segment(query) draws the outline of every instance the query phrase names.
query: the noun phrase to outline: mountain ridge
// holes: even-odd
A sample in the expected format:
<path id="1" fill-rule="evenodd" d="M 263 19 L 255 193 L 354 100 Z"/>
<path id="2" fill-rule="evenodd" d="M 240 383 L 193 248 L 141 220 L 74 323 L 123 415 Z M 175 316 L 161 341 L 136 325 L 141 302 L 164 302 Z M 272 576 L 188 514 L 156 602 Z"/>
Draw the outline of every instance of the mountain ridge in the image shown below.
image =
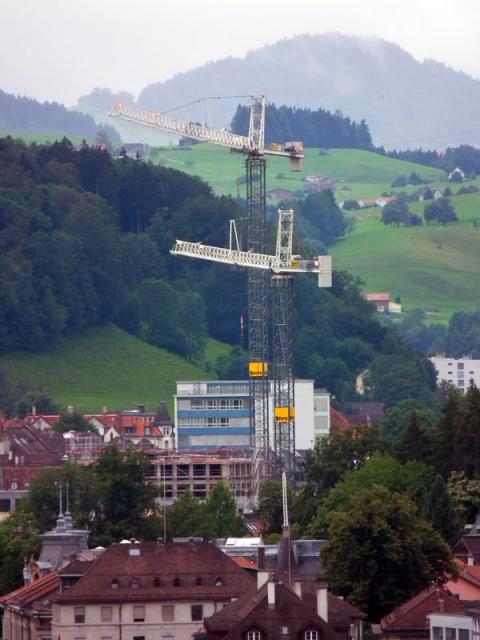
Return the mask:
<path id="1" fill-rule="evenodd" d="M 480 143 L 480 133 L 475 133 L 476 117 L 475 103 L 480 99 L 480 81 L 431 59 L 420 62 L 398 45 L 376 37 L 363 38 L 332 33 L 328 34 L 295 36 L 247 53 L 244 58 L 227 57 L 176 75 L 166 81 L 148 85 L 138 96 L 137 104 L 143 108 L 163 111 L 191 101 L 207 93 L 211 95 L 246 94 L 265 91 L 272 103 L 297 107 L 322 108 L 333 112 L 340 110 L 356 121 L 364 118 L 369 124 L 375 143 L 398 148 L 417 146 L 436 148 L 463 142 Z M 218 101 L 210 106 L 213 125 L 226 127 L 230 122 L 235 106 L 224 108 Z"/>

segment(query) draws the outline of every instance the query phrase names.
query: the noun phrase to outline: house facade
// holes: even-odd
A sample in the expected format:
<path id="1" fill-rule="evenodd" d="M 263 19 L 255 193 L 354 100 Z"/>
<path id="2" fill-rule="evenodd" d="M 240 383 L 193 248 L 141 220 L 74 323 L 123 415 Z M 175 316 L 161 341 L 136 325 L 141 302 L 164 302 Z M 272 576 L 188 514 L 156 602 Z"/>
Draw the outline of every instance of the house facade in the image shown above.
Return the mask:
<path id="1" fill-rule="evenodd" d="M 182 543 L 161 543 L 115 544 L 104 552 L 85 574 L 68 590 L 60 594 L 52 609 L 52 637 L 64 640 L 158 640 L 162 638 L 172 640 L 190 640 L 193 634 L 202 626 L 204 618 L 212 615 L 234 600 L 255 588 L 255 579 L 212 544 L 191 541 Z"/>
<path id="2" fill-rule="evenodd" d="M 478 388 L 480 385 L 480 359 L 473 359 L 467 356 L 458 359 L 441 356 L 435 356 L 430 359 L 437 372 L 437 382 L 439 383 L 443 381 L 451 383 L 457 388 L 465 392 L 472 381 Z"/>

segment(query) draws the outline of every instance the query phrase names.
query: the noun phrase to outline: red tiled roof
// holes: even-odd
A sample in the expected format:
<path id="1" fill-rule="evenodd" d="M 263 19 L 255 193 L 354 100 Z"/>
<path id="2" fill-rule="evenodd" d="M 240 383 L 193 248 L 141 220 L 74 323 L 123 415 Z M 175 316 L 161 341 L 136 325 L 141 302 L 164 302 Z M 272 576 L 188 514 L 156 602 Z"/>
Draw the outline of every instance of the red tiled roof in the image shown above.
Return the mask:
<path id="1" fill-rule="evenodd" d="M 344 431 L 350 428 L 352 424 L 348 418 L 342 413 L 331 407 L 331 426 L 335 429 L 339 431 Z"/>
<path id="2" fill-rule="evenodd" d="M 395 609 L 380 621 L 382 631 L 400 631 L 427 630 L 429 626 L 428 614 L 433 613 L 464 613 L 466 609 L 465 605 L 446 589 L 432 585 L 426 589 Z"/>
<path id="3" fill-rule="evenodd" d="M 240 567 L 244 569 L 257 569 L 256 563 L 250 559 L 246 557 L 242 556 L 231 556 L 232 560 Z"/>
<path id="4" fill-rule="evenodd" d="M 0 597 L 0 603 L 6 606 L 14 606 L 21 607 L 32 603 L 36 601 L 48 599 L 47 596 L 51 596 L 56 593 L 60 586 L 60 579 L 57 572 L 53 571 L 45 576 L 26 585 L 10 593 Z"/>
<path id="5" fill-rule="evenodd" d="M 388 293 L 366 293 L 365 296 L 368 301 L 373 301 L 371 302 L 380 301 L 387 301 L 387 303 L 390 299 L 390 294 Z"/>

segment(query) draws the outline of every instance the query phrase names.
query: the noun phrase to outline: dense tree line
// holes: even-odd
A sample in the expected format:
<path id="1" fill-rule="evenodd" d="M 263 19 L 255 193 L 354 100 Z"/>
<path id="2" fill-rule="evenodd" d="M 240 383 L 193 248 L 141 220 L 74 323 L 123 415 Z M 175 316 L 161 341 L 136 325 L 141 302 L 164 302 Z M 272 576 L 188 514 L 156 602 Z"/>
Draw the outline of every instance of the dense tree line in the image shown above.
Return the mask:
<path id="1" fill-rule="evenodd" d="M 447 326 L 434 323 L 426 323 L 426 313 L 420 309 L 415 309 L 396 325 L 406 341 L 416 350 L 429 356 L 445 353 L 447 357 L 459 358 L 467 354 L 471 355 L 475 359 L 480 358 L 480 311 L 471 312 L 459 311 L 452 315 Z"/>
<path id="2" fill-rule="evenodd" d="M 41 103 L 34 99 L 22 96 L 16 96 L 0 91 L 0 130 L 8 131 L 54 133 L 64 132 L 66 134 L 80 136 L 94 141 L 99 131 L 104 131 L 111 141 L 120 140 L 119 136 L 115 129 L 107 125 L 103 126 L 97 125 L 91 116 L 75 111 L 70 111 L 64 106 L 55 102 L 47 102 Z"/>
<path id="3" fill-rule="evenodd" d="M 333 114 L 326 110 L 320 108 L 315 111 L 308 108 L 299 108 L 283 106 L 268 105 L 266 109 L 266 119 L 265 138 L 266 144 L 279 143 L 295 140 L 303 141 L 307 147 L 334 148 L 356 148 L 374 150 L 368 125 L 363 119 L 358 123 L 338 111 Z M 231 124 L 232 131 L 242 135 L 248 135 L 250 112 L 250 108 L 243 105 L 238 105 Z"/>
<path id="4" fill-rule="evenodd" d="M 419 149 L 399 151 L 396 150 L 387 152 L 386 155 L 392 158 L 413 162 L 445 170 L 447 172 L 451 172 L 458 167 L 469 177 L 473 177 L 480 174 L 480 150 L 470 145 L 461 145 L 458 147 L 449 147 L 443 152 Z"/>

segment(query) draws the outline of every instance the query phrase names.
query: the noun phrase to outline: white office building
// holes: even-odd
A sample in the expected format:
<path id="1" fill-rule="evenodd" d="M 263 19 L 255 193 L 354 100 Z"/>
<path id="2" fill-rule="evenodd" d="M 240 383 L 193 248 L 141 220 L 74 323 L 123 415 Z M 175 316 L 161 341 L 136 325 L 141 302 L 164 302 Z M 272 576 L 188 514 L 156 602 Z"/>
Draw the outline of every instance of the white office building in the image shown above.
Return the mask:
<path id="1" fill-rule="evenodd" d="M 249 446 L 249 428 L 250 402 L 248 381 L 240 380 L 214 380 L 210 381 L 177 381 L 177 392 L 175 396 L 175 420 L 178 448 L 192 451 L 214 449 L 221 447 L 234 448 L 244 448 Z M 330 430 L 330 394 L 323 390 L 314 390 L 314 380 L 299 379 L 295 381 L 295 430 L 296 450 L 311 449 L 317 436 L 323 437 L 328 435 Z M 273 393 L 270 393 L 270 416 L 273 416 Z M 270 438 L 273 443 L 273 419 L 270 425 Z"/>
<path id="2" fill-rule="evenodd" d="M 459 389 L 465 392 L 472 381 L 478 387 L 480 387 L 480 360 L 466 356 L 458 359 L 439 356 L 429 358 L 434 365 L 437 372 L 437 385 L 444 381 L 449 382 Z"/>

